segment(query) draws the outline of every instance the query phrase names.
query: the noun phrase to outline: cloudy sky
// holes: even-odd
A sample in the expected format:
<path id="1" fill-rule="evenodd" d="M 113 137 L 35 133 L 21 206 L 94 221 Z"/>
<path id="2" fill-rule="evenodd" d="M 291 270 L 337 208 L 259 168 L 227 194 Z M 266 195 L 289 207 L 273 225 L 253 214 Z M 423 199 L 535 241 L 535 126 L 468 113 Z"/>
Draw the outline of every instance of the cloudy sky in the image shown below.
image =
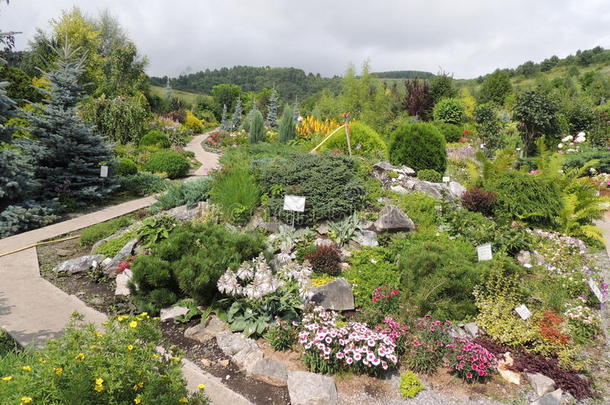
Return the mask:
<path id="1" fill-rule="evenodd" d="M 150 60 L 148 73 L 156 76 L 169 75 L 233 65 L 276 66 L 292 66 L 323 75 L 342 74 L 350 61 L 357 65 L 368 58 L 374 71 L 403 70 L 448 71 L 458 78 L 470 78 L 493 71 L 496 67 L 514 67 L 527 60 L 539 61 L 554 54 L 562 57 L 579 49 L 588 49 L 598 45 L 610 49 L 610 6 L 607 0 L 346 0 L 125 0 L 10 0 L 10 5 L 0 5 L 0 30 L 23 31 L 17 38 L 17 49 L 24 49 L 37 27 L 48 29 L 48 19 L 60 16 L 61 10 L 77 5 L 87 14 L 96 15 L 101 9 L 108 9 L 115 15 L 139 48 Z"/>

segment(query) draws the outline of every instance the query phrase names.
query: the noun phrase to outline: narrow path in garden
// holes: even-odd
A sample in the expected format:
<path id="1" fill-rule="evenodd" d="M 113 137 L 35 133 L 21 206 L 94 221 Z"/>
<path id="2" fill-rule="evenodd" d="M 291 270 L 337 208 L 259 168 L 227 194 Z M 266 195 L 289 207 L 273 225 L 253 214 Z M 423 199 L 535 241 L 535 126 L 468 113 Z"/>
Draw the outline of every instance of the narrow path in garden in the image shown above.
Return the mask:
<path id="1" fill-rule="evenodd" d="M 15 253 L 0 257 L 0 329 L 4 329 L 22 346 L 40 346 L 50 339 L 60 336 L 72 313 L 78 312 L 84 315 L 86 321 L 95 323 L 99 325 L 107 319 L 106 315 L 88 307 L 74 295 L 69 295 L 41 277 L 36 248 L 32 247 Z M 153 197 L 147 197 L 104 208 L 101 210 L 42 228 L 5 238 L 0 240 L 0 254 L 14 251 L 47 239 L 52 238 L 127 214 L 149 206 L 156 201 Z M 195 391 L 198 384 L 205 384 L 207 392 L 214 404 L 247 405 L 249 401 L 225 387 L 220 379 L 204 372 L 189 360 L 183 360 L 183 370 L 190 390 Z M 196 158 L 202 165 L 191 178 L 196 178 L 217 167 L 218 155 L 203 150 L 201 144 L 208 134 L 203 134 L 194 137 L 185 149 L 194 152 Z"/>
<path id="2" fill-rule="evenodd" d="M 610 210 L 605 212 L 604 219 L 596 221 L 596 225 L 601 229 L 605 242 L 606 250 L 609 258 L 610 256 Z M 610 346 L 610 302 L 607 302 L 602 305 L 601 318 L 603 331 L 605 335 L 607 345 Z M 610 282 L 610 259 L 607 259 L 601 267 L 603 279 L 606 283 Z"/>

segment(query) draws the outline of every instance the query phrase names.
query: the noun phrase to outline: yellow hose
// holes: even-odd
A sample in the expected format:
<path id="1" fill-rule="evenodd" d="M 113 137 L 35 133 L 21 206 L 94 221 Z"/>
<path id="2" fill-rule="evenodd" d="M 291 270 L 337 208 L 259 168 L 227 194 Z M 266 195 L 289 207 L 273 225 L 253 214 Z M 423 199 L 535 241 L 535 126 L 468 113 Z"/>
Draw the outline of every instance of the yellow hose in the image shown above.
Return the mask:
<path id="1" fill-rule="evenodd" d="M 12 254 L 31 248 L 43 245 L 51 244 L 64 241 L 75 239 L 80 237 L 80 235 L 77 235 L 65 238 L 48 241 L 40 242 L 23 247 L 18 249 L 0 254 L 0 257 L 6 256 Z"/>
<path id="2" fill-rule="evenodd" d="M 310 153 L 312 153 L 314 152 L 330 138 L 335 133 L 340 129 L 345 127 L 345 125 L 343 125 L 337 128 L 328 135 L 323 141 L 310 151 Z"/>

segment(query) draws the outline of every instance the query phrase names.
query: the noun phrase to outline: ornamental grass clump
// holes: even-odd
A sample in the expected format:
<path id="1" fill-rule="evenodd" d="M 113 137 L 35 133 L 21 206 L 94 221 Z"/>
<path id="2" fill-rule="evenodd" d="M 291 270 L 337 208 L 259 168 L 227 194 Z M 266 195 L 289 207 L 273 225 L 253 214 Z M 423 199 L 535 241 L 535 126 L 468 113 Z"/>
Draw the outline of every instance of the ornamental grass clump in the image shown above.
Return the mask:
<path id="1" fill-rule="evenodd" d="M 449 361 L 451 372 L 459 377 L 468 383 L 479 382 L 485 382 L 489 380 L 497 367 L 497 360 L 494 354 L 478 344 L 466 339 L 456 339 L 456 350 L 451 353 Z"/>
<path id="2" fill-rule="evenodd" d="M 343 323 L 338 321 L 336 313 L 326 310 L 321 307 L 314 307 L 312 311 L 305 315 L 302 322 L 303 331 L 299 333 L 299 343 L 304 346 L 305 351 L 302 359 L 309 370 L 320 373 L 331 374 L 346 370 L 374 375 L 379 375 L 385 370 L 396 367 L 398 360 L 396 353 L 396 343 L 389 335 L 382 331 L 376 332 L 363 323 L 355 322 Z"/>

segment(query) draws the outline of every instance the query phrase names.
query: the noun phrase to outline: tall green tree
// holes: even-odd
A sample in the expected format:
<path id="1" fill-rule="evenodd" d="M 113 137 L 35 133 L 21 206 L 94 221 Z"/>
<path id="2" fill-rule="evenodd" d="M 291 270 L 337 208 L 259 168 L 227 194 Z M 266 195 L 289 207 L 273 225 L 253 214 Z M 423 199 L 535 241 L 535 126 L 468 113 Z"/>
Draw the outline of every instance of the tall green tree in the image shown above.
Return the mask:
<path id="1" fill-rule="evenodd" d="M 434 104 L 444 98 L 456 98 L 458 95 L 458 90 L 455 85 L 455 82 L 452 76 L 445 72 L 440 72 L 430 80 L 429 87 L 431 96 Z"/>
<path id="2" fill-rule="evenodd" d="M 278 122 L 277 124 L 278 112 L 278 97 L 277 93 L 274 88 L 271 93 L 267 107 L 267 112 L 266 125 L 272 128 L 277 128 Z"/>
<path id="3" fill-rule="evenodd" d="M 252 109 L 248 115 L 249 129 L 249 143 L 253 144 L 264 141 L 264 135 L 265 137 L 264 128 L 264 119 L 261 113 L 256 106 L 255 101 L 252 105 Z"/>
<path id="4" fill-rule="evenodd" d="M 44 78 L 49 82 L 49 90 L 42 90 L 47 97 L 36 113 L 26 113 L 31 126 L 29 129 L 33 137 L 20 140 L 20 144 L 25 152 L 32 157 L 35 177 L 41 184 L 39 196 L 43 199 L 51 199 L 59 197 L 65 201 L 79 205 L 90 202 L 102 202 L 117 188 L 110 177 L 104 178 L 100 177 L 100 166 L 109 163 L 113 157 L 111 149 L 102 136 L 94 131 L 92 126 L 86 123 L 79 117 L 77 105 L 82 99 L 82 90 L 78 80 L 85 69 L 84 58 L 66 42 L 64 46 L 57 50 L 57 68 L 44 74 Z"/>
<path id="5" fill-rule="evenodd" d="M 296 125 L 297 123 L 294 118 L 294 110 L 287 104 L 286 104 L 279 123 L 279 142 L 285 143 L 289 141 L 294 139 L 296 135 Z"/>
<path id="6" fill-rule="evenodd" d="M 504 104 L 506 98 L 512 91 L 512 85 L 509 77 L 507 73 L 501 70 L 497 70 L 485 78 L 481 86 L 478 97 L 480 103 L 484 103 L 493 102 L 500 106 Z"/>
<path id="7" fill-rule="evenodd" d="M 527 90 L 517 96 L 514 111 L 514 118 L 521 122 L 521 132 L 524 143 L 526 147 L 526 152 L 530 153 L 535 150 L 535 143 L 541 136 L 545 135 L 551 138 L 556 136 L 559 132 L 559 126 L 557 118 L 558 106 L 554 99 L 549 95 L 539 90 Z"/>

